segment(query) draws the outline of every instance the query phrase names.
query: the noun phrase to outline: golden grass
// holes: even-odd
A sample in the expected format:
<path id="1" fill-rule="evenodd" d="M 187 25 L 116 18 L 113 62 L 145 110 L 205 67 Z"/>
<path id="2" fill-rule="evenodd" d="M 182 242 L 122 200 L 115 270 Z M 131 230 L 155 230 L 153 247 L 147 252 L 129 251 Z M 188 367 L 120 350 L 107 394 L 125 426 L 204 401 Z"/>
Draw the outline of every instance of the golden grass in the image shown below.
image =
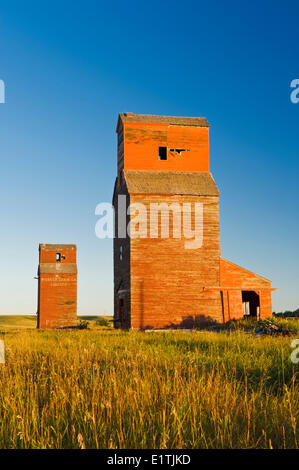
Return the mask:
<path id="1" fill-rule="evenodd" d="M 37 325 L 37 315 L 0 315 L 0 329 L 14 328 L 12 329 L 28 328 L 35 329 Z M 78 316 L 78 325 L 81 319 L 83 321 L 88 321 L 89 328 L 99 328 L 100 324 L 103 319 L 110 324 L 110 328 L 114 327 L 113 326 L 113 322 L 111 322 L 112 318 L 111 316 L 102 316 L 95 315 L 91 316 Z"/>
<path id="2" fill-rule="evenodd" d="M 36 328 L 37 320 L 37 319 L 36 315 L 0 315 L 0 328 Z"/>
<path id="3" fill-rule="evenodd" d="M 296 378 L 299 366 L 290 362 L 290 338 L 254 337 L 243 332 L 226 333 L 200 332 L 154 332 L 150 333 L 91 330 L 45 331 L 26 330 L 14 331 L 8 329 L 1 337 L 6 342 L 6 365 L 0 365 L 0 448 L 222 448 L 298 448 L 298 432 L 296 427 L 299 415 L 299 390 Z"/>

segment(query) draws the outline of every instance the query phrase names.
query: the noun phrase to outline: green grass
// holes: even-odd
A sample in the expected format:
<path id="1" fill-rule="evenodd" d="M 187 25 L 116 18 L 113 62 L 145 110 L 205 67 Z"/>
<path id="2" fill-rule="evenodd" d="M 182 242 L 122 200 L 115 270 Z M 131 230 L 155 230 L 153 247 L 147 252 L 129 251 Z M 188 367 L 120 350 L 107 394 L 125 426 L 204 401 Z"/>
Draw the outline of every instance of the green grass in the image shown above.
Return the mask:
<path id="1" fill-rule="evenodd" d="M 206 331 L 196 332 L 126 332 L 95 329 L 84 330 L 44 331 L 8 328 L 0 337 L 6 341 L 6 365 L 0 365 L 0 448 L 252 448 L 298 448 L 299 391 L 298 378 L 299 365 L 292 364 L 290 360 L 292 337 L 256 337 L 243 331 L 214 333 Z"/>
<path id="2" fill-rule="evenodd" d="M 0 329 L 12 328 L 17 329 L 22 328 L 36 328 L 37 322 L 37 315 L 0 315 Z M 108 326 L 111 328 L 113 327 L 113 323 L 108 321 L 113 318 L 110 316 L 92 316 L 78 316 L 78 324 L 80 320 L 87 320 L 89 324 L 89 328 L 94 328 L 98 326 Z"/>
<path id="3" fill-rule="evenodd" d="M 256 328 L 267 326 L 269 322 L 286 329 L 291 333 L 295 334 L 299 334 L 299 320 L 295 319 L 287 318 L 289 319 L 280 318 L 273 316 L 269 319 L 256 321 L 258 320 L 251 318 L 246 318 L 239 320 L 233 320 L 229 322 L 224 325 L 221 325 L 222 329 L 232 330 L 236 330 L 251 331 Z"/>
<path id="4" fill-rule="evenodd" d="M 0 315 L 0 328 L 36 328 L 37 319 L 36 315 Z"/>

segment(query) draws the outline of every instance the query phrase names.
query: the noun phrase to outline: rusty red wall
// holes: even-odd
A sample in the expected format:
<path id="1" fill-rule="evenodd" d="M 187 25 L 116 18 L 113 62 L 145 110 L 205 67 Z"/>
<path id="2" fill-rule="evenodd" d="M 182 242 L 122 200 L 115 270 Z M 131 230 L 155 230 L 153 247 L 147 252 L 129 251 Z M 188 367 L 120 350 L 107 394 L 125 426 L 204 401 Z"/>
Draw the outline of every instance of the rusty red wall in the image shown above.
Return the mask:
<path id="1" fill-rule="evenodd" d="M 76 245 L 54 245 L 44 244 L 40 246 L 40 258 L 38 274 L 39 275 L 38 298 L 38 327 L 43 329 L 54 328 L 61 328 L 75 326 L 77 322 L 77 278 L 76 249 Z M 56 262 L 56 253 L 60 253 L 62 261 Z"/>
<path id="2" fill-rule="evenodd" d="M 203 234 L 203 244 L 200 248 L 192 249 L 185 249 L 186 238 L 177 239 L 172 237 L 164 239 L 158 238 L 154 239 L 149 237 L 145 238 L 131 238 L 130 254 L 131 278 L 131 328 L 157 328 L 175 325 L 190 327 L 200 323 L 209 322 L 222 322 L 222 316 L 220 291 L 203 291 L 206 285 L 220 286 L 219 260 L 220 252 L 219 229 L 219 214 L 218 197 L 183 196 L 177 195 L 168 196 L 150 195 L 131 195 L 131 203 L 142 202 L 148 209 L 151 203 L 165 202 L 169 204 L 178 203 L 192 203 L 192 218 L 194 223 L 194 203 L 203 203 L 203 217 L 204 221 Z M 161 233 L 161 216 L 159 222 L 159 233 Z M 170 234 L 173 226 L 170 222 Z"/>
<path id="3" fill-rule="evenodd" d="M 161 124 L 135 123 L 132 122 L 128 123 L 124 123 L 124 128 L 120 131 L 123 133 L 123 137 L 119 143 L 118 165 L 119 169 L 149 170 L 168 171 L 190 171 L 209 172 L 209 127 L 204 127 L 184 126 Z M 168 153 L 168 158 L 164 161 L 158 160 L 158 153 L 160 145 L 167 147 Z M 170 151 L 173 149 L 181 149 L 186 150 L 179 154 Z"/>

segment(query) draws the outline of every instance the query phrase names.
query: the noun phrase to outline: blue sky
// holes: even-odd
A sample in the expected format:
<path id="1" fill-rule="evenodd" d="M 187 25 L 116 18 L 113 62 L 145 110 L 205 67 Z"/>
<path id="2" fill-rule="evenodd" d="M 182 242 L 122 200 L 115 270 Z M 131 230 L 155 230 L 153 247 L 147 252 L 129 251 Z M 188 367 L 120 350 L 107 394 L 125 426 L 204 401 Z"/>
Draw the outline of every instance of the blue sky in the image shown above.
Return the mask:
<path id="1" fill-rule="evenodd" d="M 111 200 L 116 169 L 116 121 L 119 112 L 207 117 L 210 123 L 211 170 L 221 192 L 221 244 L 223 256 L 272 280 L 278 292 L 273 294 L 273 309 L 277 311 L 299 308 L 298 239 L 298 150 L 299 105 L 290 102 L 290 81 L 299 77 L 298 36 L 298 2 L 264 1 L 155 1 L 148 2 L 56 1 L 0 1 L 0 77 L 6 84 L 6 104 L 0 104 L 0 187 L 1 215 L 0 314 L 27 314 L 36 312 L 36 275 L 39 243 L 76 243 L 78 247 L 78 309 L 81 314 L 108 314 L 112 312 L 112 241 L 97 239 L 94 232 L 96 204 Z"/>

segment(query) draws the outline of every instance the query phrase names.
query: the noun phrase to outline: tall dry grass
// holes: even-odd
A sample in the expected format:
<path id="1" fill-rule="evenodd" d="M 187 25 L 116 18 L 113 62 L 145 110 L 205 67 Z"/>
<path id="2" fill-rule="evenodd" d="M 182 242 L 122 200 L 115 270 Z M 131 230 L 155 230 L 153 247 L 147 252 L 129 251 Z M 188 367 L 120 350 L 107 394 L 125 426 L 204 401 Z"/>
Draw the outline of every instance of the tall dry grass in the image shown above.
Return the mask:
<path id="1" fill-rule="evenodd" d="M 298 433 L 297 429 L 299 392 L 296 376 L 299 367 L 290 362 L 290 338 L 254 337 L 245 333 L 179 332 L 157 333 L 93 331 L 8 331 L 4 336 L 6 348 L 6 365 L 0 365 L 0 448 L 241 448 L 298 448 Z"/>

